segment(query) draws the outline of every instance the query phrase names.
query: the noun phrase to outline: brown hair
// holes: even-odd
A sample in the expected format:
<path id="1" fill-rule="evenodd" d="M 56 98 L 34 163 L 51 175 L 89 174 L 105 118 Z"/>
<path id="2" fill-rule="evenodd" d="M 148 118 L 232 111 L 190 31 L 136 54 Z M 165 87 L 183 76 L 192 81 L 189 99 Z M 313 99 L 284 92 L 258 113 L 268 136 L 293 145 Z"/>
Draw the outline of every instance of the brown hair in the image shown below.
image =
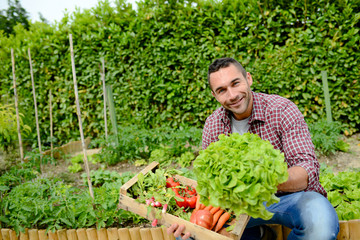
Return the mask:
<path id="1" fill-rule="evenodd" d="M 211 89 L 210 80 L 210 74 L 218 71 L 219 69 L 229 67 L 231 63 L 232 64 L 242 73 L 245 79 L 246 79 L 246 71 L 242 65 L 239 62 L 232 58 L 227 57 L 225 58 L 221 58 L 217 59 L 209 66 L 207 75 L 208 81 L 210 87 Z"/>

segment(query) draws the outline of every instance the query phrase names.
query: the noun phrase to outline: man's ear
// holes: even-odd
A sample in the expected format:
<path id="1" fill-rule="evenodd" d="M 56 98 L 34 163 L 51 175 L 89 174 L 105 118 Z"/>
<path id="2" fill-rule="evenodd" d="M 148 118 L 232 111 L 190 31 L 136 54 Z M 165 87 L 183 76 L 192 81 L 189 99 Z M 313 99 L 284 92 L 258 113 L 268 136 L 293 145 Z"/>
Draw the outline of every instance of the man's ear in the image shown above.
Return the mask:
<path id="1" fill-rule="evenodd" d="M 253 80 L 251 75 L 248 71 L 247 73 L 247 81 L 249 86 L 251 86 L 253 82 Z"/>

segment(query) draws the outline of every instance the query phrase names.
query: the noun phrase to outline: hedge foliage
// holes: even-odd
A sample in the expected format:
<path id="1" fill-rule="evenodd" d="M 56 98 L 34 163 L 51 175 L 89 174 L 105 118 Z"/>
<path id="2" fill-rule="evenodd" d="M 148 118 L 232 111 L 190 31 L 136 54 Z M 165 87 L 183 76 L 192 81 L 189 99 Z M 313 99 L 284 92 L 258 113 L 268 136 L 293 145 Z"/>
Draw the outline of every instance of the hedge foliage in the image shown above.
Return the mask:
<path id="1" fill-rule="evenodd" d="M 69 33 L 73 35 L 77 77 L 85 136 L 98 136 L 104 134 L 102 95 L 102 85 L 100 77 L 100 62 L 103 57 L 106 63 L 106 84 L 112 85 L 118 121 L 123 125 L 140 125 L 150 128 L 165 125 L 177 128 L 185 126 L 202 127 L 206 118 L 218 105 L 207 86 L 207 67 L 215 58 L 229 56 L 239 60 L 252 75 L 254 80 L 253 90 L 281 95 L 294 101 L 310 123 L 325 117 L 325 105 L 320 71 L 327 71 L 334 120 L 341 122 L 347 134 L 351 134 L 359 130 L 360 120 L 359 48 L 360 44 L 360 2 L 356 0 L 341 1 L 331 0 L 308 1 L 304 0 L 261 1 L 249 0 L 226 0 L 222 1 L 144 0 L 138 3 L 137 10 L 123 0 L 117 0 L 114 7 L 107 1 L 101 2 L 94 8 L 65 15 L 61 21 L 52 25 L 36 22 L 31 24 L 29 31 L 17 26 L 15 36 L 0 35 L 0 59 L 1 101 L 8 102 L 13 98 L 10 49 L 14 47 L 15 55 L 17 84 L 21 110 L 26 116 L 25 122 L 34 129 L 32 138 L 36 138 L 33 102 L 27 48 L 31 50 L 42 136 L 49 136 L 49 89 L 52 89 L 53 97 L 54 136 L 64 142 L 79 138 L 69 45 Z"/>

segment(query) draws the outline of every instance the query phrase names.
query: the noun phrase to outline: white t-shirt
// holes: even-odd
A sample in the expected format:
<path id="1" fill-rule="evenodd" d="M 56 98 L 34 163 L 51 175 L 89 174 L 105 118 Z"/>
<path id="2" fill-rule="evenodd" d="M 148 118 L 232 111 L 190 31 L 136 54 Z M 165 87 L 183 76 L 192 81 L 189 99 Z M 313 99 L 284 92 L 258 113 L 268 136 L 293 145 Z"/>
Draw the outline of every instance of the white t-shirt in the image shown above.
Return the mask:
<path id="1" fill-rule="evenodd" d="M 248 123 L 250 117 L 247 118 L 242 120 L 236 120 L 232 115 L 231 117 L 231 127 L 232 133 L 234 133 L 236 132 L 240 134 L 241 135 L 249 131 L 250 125 Z"/>

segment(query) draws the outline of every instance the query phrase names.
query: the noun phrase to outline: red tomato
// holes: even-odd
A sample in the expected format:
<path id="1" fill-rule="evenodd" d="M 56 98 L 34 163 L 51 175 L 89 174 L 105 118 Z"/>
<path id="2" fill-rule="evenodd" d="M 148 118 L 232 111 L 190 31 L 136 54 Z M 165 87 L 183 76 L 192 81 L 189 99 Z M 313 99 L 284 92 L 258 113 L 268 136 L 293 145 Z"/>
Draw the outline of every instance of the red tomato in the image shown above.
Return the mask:
<path id="1" fill-rule="evenodd" d="M 180 185 L 179 181 L 172 177 L 170 177 L 166 179 L 166 187 L 168 188 L 172 187 L 171 188 L 177 187 L 175 186 L 180 186 Z"/>
<path id="2" fill-rule="evenodd" d="M 194 208 L 196 207 L 197 197 L 198 196 L 194 195 L 193 196 L 186 198 L 186 200 L 188 204 L 188 205 L 190 208 Z"/>
<path id="3" fill-rule="evenodd" d="M 175 199 L 175 200 L 177 204 L 177 206 L 181 208 L 182 207 L 187 208 L 189 206 L 187 200 L 186 202 L 186 197 L 180 195 L 179 193 L 179 189 L 175 188 L 173 188 L 171 189 L 175 192 L 175 196 L 180 198 L 184 201 L 179 201 Z"/>
<path id="4" fill-rule="evenodd" d="M 208 229 L 212 229 L 211 228 L 213 221 L 213 215 L 210 211 L 206 210 L 194 210 L 190 218 L 190 222 L 191 222 L 198 225 Z"/>
<path id="5" fill-rule="evenodd" d="M 196 194 L 197 193 L 195 188 L 192 187 L 187 185 L 185 189 L 187 193 L 191 196 Z"/>

